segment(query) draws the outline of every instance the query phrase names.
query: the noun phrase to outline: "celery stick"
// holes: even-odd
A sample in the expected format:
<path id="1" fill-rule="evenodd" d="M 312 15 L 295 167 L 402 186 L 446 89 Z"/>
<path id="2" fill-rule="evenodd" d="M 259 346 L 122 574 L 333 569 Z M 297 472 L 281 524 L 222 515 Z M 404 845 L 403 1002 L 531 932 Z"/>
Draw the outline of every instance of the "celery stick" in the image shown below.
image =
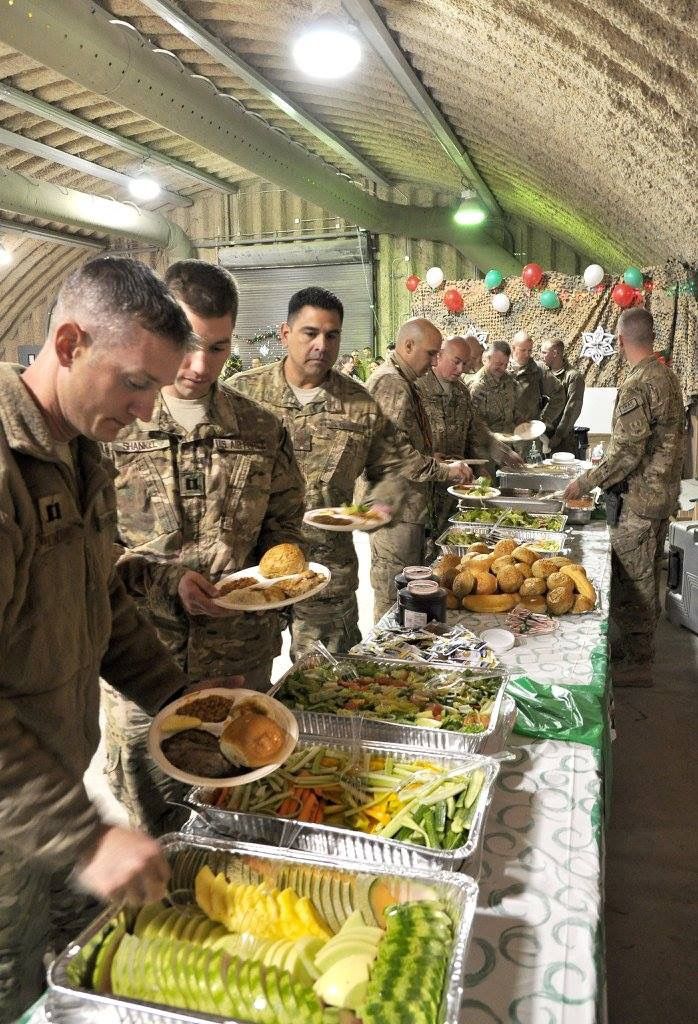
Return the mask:
<path id="1" fill-rule="evenodd" d="M 474 770 L 471 775 L 469 784 L 465 800 L 465 807 L 471 807 L 476 799 L 482 787 L 484 780 L 484 772 L 480 770 Z"/>

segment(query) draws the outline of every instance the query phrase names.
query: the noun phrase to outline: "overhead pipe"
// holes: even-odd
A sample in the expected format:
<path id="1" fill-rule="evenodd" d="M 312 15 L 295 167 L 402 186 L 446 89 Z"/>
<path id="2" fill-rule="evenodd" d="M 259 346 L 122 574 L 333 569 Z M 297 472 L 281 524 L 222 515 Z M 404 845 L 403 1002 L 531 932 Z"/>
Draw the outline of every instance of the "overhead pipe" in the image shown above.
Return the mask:
<path id="1" fill-rule="evenodd" d="M 135 205 L 85 193 L 73 189 L 34 179 L 13 171 L 0 169 L 0 209 L 18 214 L 50 221 L 57 221 L 77 227 L 150 243 L 168 251 L 168 256 L 172 261 L 196 256 L 196 248 L 180 227 L 159 214 L 138 209 Z"/>
<path id="2" fill-rule="evenodd" d="M 233 99 L 217 92 L 210 82 L 193 77 L 177 59 L 156 53 L 138 33 L 114 22 L 102 8 L 82 0 L 17 0 L 3 12 L 2 41 L 87 89 L 120 104 L 217 155 L 291 191 L 298 196 L 371 231 L 450 244 L 480 268 L 496 266 L 506 275 L 520 273 L 520 262 L 482 229 L 457 228 L 450 208 L 407 206 L 382 200 L 362 190 L 282 134 L 242 110 Z"/>

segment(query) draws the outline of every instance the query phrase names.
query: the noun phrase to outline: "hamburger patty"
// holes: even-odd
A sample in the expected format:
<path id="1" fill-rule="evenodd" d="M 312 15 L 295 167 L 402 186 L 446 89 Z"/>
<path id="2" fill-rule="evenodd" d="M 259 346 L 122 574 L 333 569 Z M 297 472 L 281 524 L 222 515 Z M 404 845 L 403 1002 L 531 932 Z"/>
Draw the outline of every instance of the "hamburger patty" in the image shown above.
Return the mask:
<path id="1" fill-rule="evenodd" d="M 240 769 L 231 765 L 222 753 L 217 738 L 208 732 L 196 729 L 187 729 L 161 741 L 161 750 L 169 762 L 178 769 L 197 775 L 209 778 L 221 778 L 240 774 Z"/>

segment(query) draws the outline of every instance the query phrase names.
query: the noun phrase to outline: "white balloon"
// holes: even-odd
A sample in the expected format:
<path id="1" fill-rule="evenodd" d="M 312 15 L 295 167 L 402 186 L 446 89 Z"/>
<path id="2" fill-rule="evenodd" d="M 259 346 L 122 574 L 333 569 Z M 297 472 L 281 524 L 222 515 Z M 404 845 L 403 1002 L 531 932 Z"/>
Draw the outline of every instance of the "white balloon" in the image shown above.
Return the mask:
<path id="1" fill-rule="evenodd" d="M 507 295 L 503 293 L 497 293 L 491 297 L 491 306 L 497 311 L 503 314 L 509 311 L 511 304 Z"/>
<path id="2" fill-rule="evenodd" d="M 604 277 L 604 270 L 599 264 L 591 264 L 584 269 L 583 279 L 587 288 L 593 288 L 602 282 Z"/>
<path id="3" fill-rule="evenodd" d="M 444 281 L 444 274 L 441 268 L 436 266 L 428 269 L 428 270 L 425 276 L 427 284 L 433 289 L 440 287 Z"/>

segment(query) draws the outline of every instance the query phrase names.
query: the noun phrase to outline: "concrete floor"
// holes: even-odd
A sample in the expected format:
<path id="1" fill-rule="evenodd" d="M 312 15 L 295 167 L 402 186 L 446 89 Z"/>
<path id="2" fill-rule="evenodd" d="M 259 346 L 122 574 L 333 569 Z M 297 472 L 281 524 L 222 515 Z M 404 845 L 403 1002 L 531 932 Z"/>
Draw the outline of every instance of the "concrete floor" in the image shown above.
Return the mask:
<path id="1" fill-rule="evenodd" d="M 698 885 L 696 862 L 698 827 L 698 763 L 694 753 L 698 736 L 698 636 L 672 625 L 663 616 L 658 631 L 657 682 L 652 690 L 617 689 L 615 696 L 617 738 L 613 746 L 614 774 L 612 813 L 607 835 L 606 890 L 607 963 L 609 999 L 609 1024 L 687 1024 L 698 1019 Z M 360 564 L 359 608 L 362 633 L 372 625 L 373 598 L 368 578 L 369 548 L 367 535 L 355 534 Z M 85 781 L 108 819 L 124 823 L 123 810 L 110 795 L 102 776 L 103 754 L 98 751 Z M 290 665 L 287 637 L 283 653 L 274 664 L 274 679 Z"/>

